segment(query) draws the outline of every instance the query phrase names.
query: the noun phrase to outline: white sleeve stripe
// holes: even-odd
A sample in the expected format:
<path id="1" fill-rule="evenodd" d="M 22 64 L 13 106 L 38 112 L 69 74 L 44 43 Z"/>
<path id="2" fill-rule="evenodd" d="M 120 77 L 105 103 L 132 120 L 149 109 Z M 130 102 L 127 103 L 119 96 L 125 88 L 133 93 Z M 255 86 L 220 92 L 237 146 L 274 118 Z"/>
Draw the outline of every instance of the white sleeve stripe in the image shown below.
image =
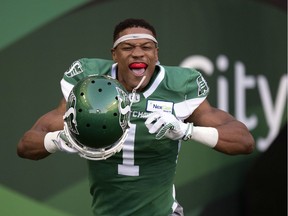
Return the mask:
<path id="1" fill-rule="evenodd" d="M 187 100 L 177 103 L 174 104 L 174 108 L 175 112 L 176 115 L 179 119 L 184 120 L 190 116 L 194 111 L 206 98 L 207 97 L 204 97 L 200 98 L 196 98 Z"/>
<path id="2" fill-rule="evenodd" d="M 68 97 L 71 91 L 74 86 L 74 85 L 71 84 L 66 81 L 67 80 L 62 79 L 60 83 L 61 84 L 61 88 L 63 96 L 64 96 L 67 102 L 68 98 Z"/>
<path id="3" fill-rule="evenodd" d="M 172 205 L 172 211 L 173 213 L 176 209 L 178 205 L 177 201 L 176 203 L 176 197 L 175 186 L 173 183 L 173 188 L 172 195 L 174 199 L 174 201 Z"/>

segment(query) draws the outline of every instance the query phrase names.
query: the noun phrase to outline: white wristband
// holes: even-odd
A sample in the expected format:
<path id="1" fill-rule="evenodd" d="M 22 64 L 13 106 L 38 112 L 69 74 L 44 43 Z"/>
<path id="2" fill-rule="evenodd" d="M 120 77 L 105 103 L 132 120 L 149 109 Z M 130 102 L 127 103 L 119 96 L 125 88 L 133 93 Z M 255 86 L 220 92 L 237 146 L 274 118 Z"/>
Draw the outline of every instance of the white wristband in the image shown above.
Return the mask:
<path id="1" fill-rule="evenodd" d="M 45 135 L 44 140 L 44 146 L 46 150 L 50 153 L 54 153 L 59 150 L 56 144 L 54 143 L 57 142 L 59 131 L 53 131 L 55 132 L 50 132 Z"/>
<path id="2" fill-rule="evenodd" d="M 194 126 L 193 129 L 193 131 L 191 139 L 192 139 L 210 147 L 213 148 L 215 147 L 218 141 L 219 136 L 218 131 L 216 128 L 210 127 L 206 127 Z"/>

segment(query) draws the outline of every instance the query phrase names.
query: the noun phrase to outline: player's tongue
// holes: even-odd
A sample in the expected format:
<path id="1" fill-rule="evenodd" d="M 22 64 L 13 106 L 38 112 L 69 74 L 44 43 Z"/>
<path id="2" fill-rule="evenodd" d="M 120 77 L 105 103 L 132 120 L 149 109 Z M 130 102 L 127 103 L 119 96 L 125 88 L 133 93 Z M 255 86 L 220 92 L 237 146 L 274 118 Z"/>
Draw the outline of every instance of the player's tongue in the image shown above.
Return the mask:
<path id="1" fill-rule="evenodd" d="M 144 63 L 131 63 L 129 66 L 129 67 L 136 76 L 142 76 L 144 73 L 146 69 L 147 65 Z"/>

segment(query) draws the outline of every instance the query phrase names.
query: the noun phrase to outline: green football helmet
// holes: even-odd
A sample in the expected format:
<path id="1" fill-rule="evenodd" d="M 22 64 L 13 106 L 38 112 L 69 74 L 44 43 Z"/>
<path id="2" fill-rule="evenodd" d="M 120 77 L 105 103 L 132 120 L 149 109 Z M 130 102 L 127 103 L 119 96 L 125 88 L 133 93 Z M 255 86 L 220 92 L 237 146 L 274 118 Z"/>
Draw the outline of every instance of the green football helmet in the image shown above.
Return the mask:
<path id="1" fill-rule="evenodd" d="M 117 152 L 121 151 L 123 144 L 127 137 L 129 128 L 130 112 L 130 103 L 127 92 L 121 84 L 116 80 L 108 76 L 101 75 L 93 75 L 80 80 L 73 88 L 68 98 L 66 112 L 64 116 L 64 129 L 68 140 L 75 149 L 78 150 L 80 156 L 92 160 L 102 160 L 112 156 Z"/>

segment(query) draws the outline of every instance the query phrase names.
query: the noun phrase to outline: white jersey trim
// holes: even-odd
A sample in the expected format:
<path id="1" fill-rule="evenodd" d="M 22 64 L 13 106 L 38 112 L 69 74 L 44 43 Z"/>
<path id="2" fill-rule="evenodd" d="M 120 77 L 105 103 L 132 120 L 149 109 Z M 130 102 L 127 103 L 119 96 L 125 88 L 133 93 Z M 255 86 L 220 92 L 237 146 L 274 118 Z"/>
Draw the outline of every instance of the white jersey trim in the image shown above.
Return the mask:
<path id="1" fill-rule="evenodd" d="M 146 90 L 143 94 L 145 98 L 148 98 L 157 88 L 163 79 L 164 79 L 165 75 L 165 70 L 162 66 L 158 65 L 159 68 L 160 66 L 160 70 L 159 73 L 153 83 L 150 87 L 150 88 Z"/>
<path id="2" fill-rule="evenodd" d="M 118 74 L 116 73 L 117 65 L 119 64 L 115 63 L 112 65 L 111 72 L 111 77 L 115 79 L 118 77 L 116 75 Z"/>

